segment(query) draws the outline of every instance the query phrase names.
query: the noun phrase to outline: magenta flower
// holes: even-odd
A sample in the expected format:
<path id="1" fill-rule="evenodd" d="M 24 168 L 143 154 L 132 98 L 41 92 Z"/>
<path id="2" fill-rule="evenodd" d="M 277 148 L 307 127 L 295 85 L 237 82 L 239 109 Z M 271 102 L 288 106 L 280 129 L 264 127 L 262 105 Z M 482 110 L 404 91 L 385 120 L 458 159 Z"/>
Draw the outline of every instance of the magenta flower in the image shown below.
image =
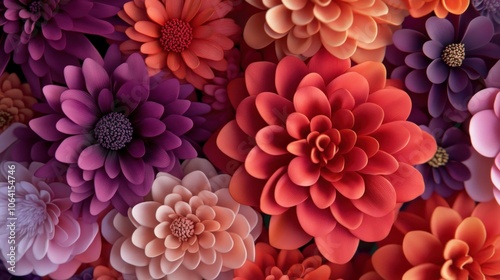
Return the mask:
<path id="1" fill-rule="evenodd" d="M 0 73 L 4 70 L 11 57 L 16 64 L 21 64 L 22 70 L 31 86 L 35 97 L 42 98 L 41 87 L 54 81 L 64 82 L 63 70 L 66 65 L 79 65 L 79 61 L 89 57 L 102 63 L 101 59 L 97 50 L 91 43 L 85 34 L 113 37 L 117 36 L 114 27 L 108 20 L 116 15 L 124 1 L 120 0 L 105 1 L 75 0 L 68 1 L 62 0 L 7 0 L 0 2 L 0 26 L 5 34 L 0 41 Z"/>
<path id="2" fill-rule="evenodd" d="M 15 271 L 9 271 L 15 275 L 26 275 L 33 272 L 40 276 L 48 275 L 53 279 L 67 279 L 74 275 L 80 264 L 92 262 L 98 259 L 101 252 L 101 237 L 99 233 L 99 227 L 97 223 L 85 223 L 80 218 L 76 218 L 71 210 L 72 203 L 69 197 L 70 187 L 62 182 L 47 182 L 33 175 L 36 169 L 40 167 L 41 163 L 33 163 L 27 168 L 21 164 L 9 161 L 1 163 L 0 180 L 0 205 L 3 209 L 0 213 L 0 238 L 5 241 L 0 243 L 1 257 L 6 267 L 10 267 L 8 256 L 11 244 L 7 242 L 10 231 L 8 218 L 15 217 L 15 244 L 16 248 L 15 263 Z M 9 190 L 13 184 L 15 188 L 15 206 L 13 212 L 7 211 L 10 197 Z M 12 177 L 15 177 L 15 182 L 11 184 Z"/>
<path id="3" fill-rule="evenodd" d="M 189 133 L 195 138 L 199 136 L 193 128 L 194 122 L 201 122 L 199 115 L 208 112 L 208 105 L 192 102 L 185 99 L 194 89 L 189 85 L 180 85 L 178 79 L 149 78 L 144 62 L 139 55 L 131 55 L 126 62 L 120 64 L 120 54 L 117 46 L 113 45 L 108 51 L 102 64 L 90 58 L 85 60 L 82 67 L 68 66 L 65 70 L 66 86 L 49 85 L 43 88 L 47 103 L 42 110 L 45 115 L 30 122 L 30 127 L 45 140 L 57 143 L 54 154 L 56 160 L 69 165 L 66 177 L 72 189 L 71 200 L 76 203 L 82 203 L 83 210 L 93 215 L 97 215 L 111 204 L 123 213 L 130 207 L 139 202 L 150 190 L 156 171 L 178 171 L 180 166 L 179 159 L 195 158 L 197 153 L 190 142 Z"/>

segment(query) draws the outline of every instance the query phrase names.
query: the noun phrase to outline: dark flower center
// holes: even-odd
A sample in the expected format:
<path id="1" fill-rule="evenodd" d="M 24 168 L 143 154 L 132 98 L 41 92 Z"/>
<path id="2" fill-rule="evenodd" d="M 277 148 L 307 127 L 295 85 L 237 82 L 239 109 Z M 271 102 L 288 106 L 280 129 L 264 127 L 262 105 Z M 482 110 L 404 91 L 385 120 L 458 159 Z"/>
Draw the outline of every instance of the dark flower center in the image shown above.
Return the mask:
<path id="1" fill-rule="evenodd" d="M 435 168 L 438 168 L 442 166 L 446 165 L 449 159 L 449 156 L 445 149 L 441 147 L 438 147 L 436 152 L 433 158 L 429 161 L 428 162 L 429 165 Z"/>
<path id="2" fill-rule="evenodd" d="M 18 199 L 16 210 L 17 220 L 17 226 L 16 230 L 21 236 L 25 236 L 28 238 L 33 237 L 37 235 L 41 226 L 44 224 L 47 218 L 46 203 L 38 197 L 31 194 L 32 195 L 27 195 L 22 199 Z"/>
<path id="3" fill-rule="evenodd" d="M 121 113 L 113 112 L 103 116 L 97 123 L 94 130 L 94 135 L 98 143 L 103 147 L 107 149 L 114 150 L 119 150 L 125 147 L 132 139 L 133 132 L 133 128 L 131 123 L 127 117 Z"/>
<path id="4" fill-rule="evenodd" d="M 13 117 L 11 114 L 5 111 L 0 111 L 0 130 L 9 126 L 12 121 Z"/>
<path id="5" fill-rule="evenodd" d="M 42 9 L 42 5 L 41 0 L 34 0 L 33 2 L 32 0 L 28 6 L 28 9 L 30 13 L 34 14 L 39 13 Z"/>
<path id="6" fill-rule="evenodd" d="M 179 240 L 179 241 L 184 242 L 188 241 L 194 234 L 194 222 L 191 220 L 187 218 L 183 217 L 177 217 L 170 225 L 170 229 L 172 233 L 172 235 L 180 239 Z"/>
<path id="7" fill-rule="evenodd" d="M 452 43 L 454 44 L 447 45 L 442 52 L 441 57 L 446 64 L 451 67 L 459 67 L 463 64 L 462 63 L 465 58 L 465 48 L 464 44 L 458 43 Z"/>
<path id="8" fill-rule="evenodd" d="M 161 29 L 160 43 L 165 51 L 175 52 L 179 53 L 186 49 L 190 44 L 192 40 L 193 36 L 192 27 L 186 22 L 179 19 L 175 18 L 167 21 Z"/>
<path id="9" fill-rule="evenodd" d="M 312 162 L 316 164 L 320 164 L 321 166 L 325 166 L 329 160 L 333 159 L 339 149 L 338 144 L 336 139 L 332 139 L 331 135 L 325 133 L 321 133 L 314 131 L 308 135 L 306 140 L 311 148 L 311 153 L 310 157 Z M 338 135 L 338 130 L 332 129 L 334 130 L 328 132 L 336 132 Z M 340 140 L 340 133 L 338 138 Z"/>

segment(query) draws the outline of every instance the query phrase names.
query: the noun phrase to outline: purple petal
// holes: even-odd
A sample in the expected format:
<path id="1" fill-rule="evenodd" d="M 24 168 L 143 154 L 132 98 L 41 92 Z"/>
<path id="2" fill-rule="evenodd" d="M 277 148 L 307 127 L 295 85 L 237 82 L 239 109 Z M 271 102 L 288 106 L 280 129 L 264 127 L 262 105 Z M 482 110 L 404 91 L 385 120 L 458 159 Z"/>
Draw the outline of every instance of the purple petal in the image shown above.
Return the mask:
<path id="1" fill-rule="evenodd" d="M 165 131 L 166 129 L 166 125 L 161 121 L 157 119 L 151 118 L 148 118 L 141 120 L 136 124 L 134 128 L 141 136 L 146 137 L 154 137 L 159 135 Z M 176 125 L 180 126 L 184 125 L 182 123 L 177 123 Z"/>
<path id="2" fill-rule="evenodd" d="M 463 164 L 459 162 L 451 161 L 445 165 L 445 167 L 449 174 L 452 178 L 458 181 L 463 182 L 470 179 L 471 175 L 471 174 L 468 168 Z"/>
<path id="3" fill-rule="evenodd" d="M 110 204 L 110 201 L 102 202 L 95 196 L 93 196 L 91 201 L 90 208 L 90 214 L 96 216 L 106 209 Z"/>
<path id="4" fill-rule="evenodd" d="M 410 29 L 401 29 L 394 32 L 393 37 L 393 41 L 395 46 L 400 50 L 408 53 L 412 53 L 416 52 L 421 51 L 421 47 L 428 38 L 423 34 L 417 31 Z"/>
<path id="5" fill-rule="evenodd" d="M 67 138 L 63 140 L 57 149 L 55 155 L 56 159 L 62 162 L 67 163 L 77 163 L 79 155 L 83 149 L 91 144 L 90 139 L 91 139 L 90 135 L 76 135 Z"/>
<path id="6" fill-rule="evenodd" d="M 136 109 L 133 115 L 133 118 L 138 119 L 151 118 L 160 119 L 162 116 L 164 112 L 164 107 L 160 104 L 155 102 L 147 101 L 146 102 Z"/>
<path id="7" fill-rule="evenodd" d="M 423 48 L 423 52 L 427 57 L 431 59 L 435 59 L 440 58 L 444 47 L 440 42 L 436 41 L 428 41 L 424 43 Z"/>
<path id="8" fill-rule="evenodd" d="M 430 81 L 435 84 L 440 84 L 444 82 L 445 82 L 449 75 L 449 67 L 444 63 L 442 59 L 438 58 L 430 63 L 426 71 L 427 76 L 429 80 Z"/>
<path id="9" fill-rule="evenodd" d="M 416 93 L 427 93 L 431 87 L 431 85 L 432 85 L 428 79 L 425 71 L 421 70 L 413 70 L 406 76 L 405 80 L 405 84 L 408 89 Z"/>
<path id="10" fill-rule="evenodd" d="M 100 91 L 98 98 L 98 103 L 100 111 L 104 113 L 112 112 L 114 108 L 114 97 L 112 93 L 108 88 L 105 88 Z"/>
<path id="11" fill-rule="evenodd" d="M 472 57 L 473 58 L 468 58 L 464 59 L 463 63 L 462 68 L 467 74 L 471 80 L 474 80 L 479 78 L 479 76 L 485 78 L 488 74 L 488 70 L 486 64 L 483 59 Z M 468 70 L 472 70 L 473 71 L 468 71 Z"/>
<path id="12" fill-rule="evenodd" d="M 109 177 L 113 179 L 117 177 L 120 172 L 119 163 L 117 152 L 111 151 L 109 151 L 105 162 L 105 170 Z"/>
<path id="13" fill-rule="evenodd" d="M 105 172 L 105 171 L 101 169 L 96 172 L 95 181 L 94 180 L 95 190 L 95 194 L 98 200 L 102 202 L 106 202 L 110 200 L 114 196 L 118 189 L 119 185 L 119 180 L 115 179 L 115 180 L 109 178 Z"/>
<path id="14" fill-rule="evenodd" d="M 81 102 L 76 100 L 69 99 L 62 102 L 61 107 L 66 116 L 74 122 L 79 125 L 86 128 L 92 128 L 95 123 L 96 123 L 97 119 L 97 110 L 93 110 L 85 105 Z"/>
<path id="15" fill-rule="evenodd" d="M 176 100 L 170 103 L 166 104 L 164 104 L 165 112 L 166 115 L 182 115 L 187 112 L 190 107 L 192 102 L 188 100 L 184 100 L 180 99 L 181 100 Z"/>
<path id="16" fill-rule="evenodd" d="M 460 69 L 456 68 L 451 68 L 450 71 L 449 79 L 448 84 L 450 88 L 453 92 L 459 92 L 463 90 L 467 85 L 469 81 L 468 77 L 465 72 Z"/>
<path id="17" fill-rule="evenodd" d="M 81 33 L 85 34 L 106 35 L 115 31 L 113 25 L 105 21 L 94 18 L 90 16 L 86 16 L 78 19 L 73 19 L 73 26 L 72 31 Z"/>
<path id="18" fill-rule="evenodd" d="M 167 130 L 163 133 L 155 138 L 156 142 L 160 144 L 163 149 L 167 151 L 172 150 L 179 147 L 182 143 L 181 139 L 178 136 Z"/>
<path id="19" fill-rule="evenodd" d="M 56 127 L 60 132 L 71 135 L 82 134 L 86 133 L 87 129 L 81 126 L 76 124 L 72 121 L 67 118 L 62 118 L 56 123 Z"/>
<path id="20" fill-rule="evenodd" d="M 134 139 L 134 140 L 126 146 L 127 150 L 131 156 L 136 158 L 140 158 L 144 156 L 146 151 L 145 145 L 143 141 L 139 139 Z"/>
<path id="21" fill-rule="evenodd" d="M 468 110 L 473 114 L 475 114 L 481 111 L 491 109 L 495 99 L 498 94 L 499 90 L 496 88 L 487 88 L 482 90 L 481 90 L 475 94 L 473 96 L 469 102 L 468 106 Z"/>
<path id="22" fill-rule="evenodd" d="M 468 81 L 470 80 L 466 80 L 467 84 L 464 90 L 459 92 L 454 92 L 449 89 L 451 88 L 448 88 L 448 98 L 451 105 L 456 109 L 460 111 L 466 111 L 467 109 L 467 105 L 473 93 L 472 84 Z"/>
<path id="23" fill-rule="evenodd" d="M 179 94 L 180 86 L 178 79 L 172 79 L 162 80 L 161 82 L 154 84 L 153 82 L 157 80 L 152 79 L 151 90 L 151 95 L 150 100 L 155 101 L 161 104 L 165 105 L 170 103 L 179 98 Z"/>
<path id="24" fill-rule="evenodd" d="M 427 20 L 425 24 L 426 28 L 428 34 L 431 39 L 439 42 L 443 45 L 448 45 L 452 43 L 454 39 L 454 35 L 455 31 L 453 26 L 451 22 L 446 19 L 441 19 L 433 16 Z"/>
<path id="25" fill-rule="evenodd" d="M 126 116 L 132 112 L 136 109 L 139 104 L 147 99 L 149 93 L 146 87 L 141 84 L 139 84 L 135 81 L 127 81 L 121 86 L 115 96 L 116 100 L 120 102 L 120 105 L 126 106 L 127 111 Z"/>
<path id="26" fill-rule="evenodd" d="M 30 128 L 42 138 L 48 141 L 56 141 L 60 140 L 66 136 L 56 129 L 56 124 L 59 119 L 61 119 L 61 116 L 52 114 L 33 119 L 29 123 Z"/>
<path id="27" fill-rule="evenodd" d="M 56 21 L 49 20 L 47 23 L 43 24 L 42 25 L 42 32 L 44 37 L 50 40 L 58 40 L 61 38 L 62 34 L 61 30 L 57 25 L 55 22 Z"/>
<path id="28" fill-rule="evenodd" d="M 443 112 L 447 100 L 446 89 L 442 84 L 440 85 L 436 85 L 436 84 L 431 87 L 429 94 L 428 101 L 428 109 L 431 116 L 435 117 L 435 118 L 440 116 Z"/>
<path id="29" fill-rule="evenodd" d="M 166 129 L 172 132 L 177 135 L 182 135 L 189 131 L 193 126 L 193 121 L 190 119 L 186 117 L 177 115 L 172 115 L 168 116 L 163 120 L 166 125 Z"/>
<path id="30" fill-rule="evenodd" d="M 180 147 L 174 150 L 175 155 L 180 159 L 189 159 L 194 158 L 198 155 L 196 151 L 193 147 L 187 140 L 183 139 L 181 139 L 182 143 Z"/>
<path id="31" fill-rule="evenodd" d="M 112 44 L 108 49 L 105 55 L 104 60 L 104 67 L 109 74 L 110 74 L 120 65 L 121 61 L 121 53 L 117 44 Z"/>
<path id="32" fill-rule="evenodd" d="M 41 77 L 46 76 L 49 71 L 49 69 L 45 63 L 45 60 L 43 59 L 39 60 L 35 60 L 30 57 L 28 59 L 29 66 L 35 75 Z"/>
<path id="33" fill-rule="evenodd" d="M 405 59 L 405 63 L 410 67 L 416 69 L 422 69 L 426 68 L 428 64 L 429 64 L 428 59 L 424 54 L 417 52 L 415 53 L 409 54 Z"/>
<path id="34" fill-rule="evenodd" d="M 140 197 L 146 196 L 151 190 L 151 189 L 154 179 L 155 176 L 153 168 L 150 166 L 146 166 L 144 172 L 144 180 L 141 184 L 137 184 L 129 185 L 130 190 Z"/>
<path id="35" fill-rule="evenodd" d="M 461 162 L 467 160 L 470 156 L 470 148 L 469 150 L 470 145 L 466 144 L 458 144 L 446 148 L 445 150 L 449 155 L 449 159 L 455 161 Z"/>
<path id="36" fill-rule="evenodd" d="M 60 39 L 56 40 L 47 40 L 49 46 L 58 51 L 64 51 L 66 47 L 66 42 L 67 44 L 66 37 L 67 39 L 66 33 L 62 33 L 62 35 Z"/>
<path id="37" fill-rule="evenodd" d="M 484 16 L 480 16 L 473 19 L 469 24 L 466 30 L 461 42 L 464 44 L 467 51 L 476 49 L 481 47 L 489 43 L 493 37 L 494 29 L 493 25 L 490 19 Z"/>
<path id="38" fill-rule="evenodd" d="M 121 168 L 121 170 L 125 177 L 128 181 L 134 184 L 141 184 L 144 180 L 144 171 L 145 167 L 142 159 L 137 159 L 132 157 L 127 154 L 119 154 L 119 161 Z"/>
<path id="39" fill-rule="evenodd" d="M 31 40 L 30 41 L 28 45 L 28 49 L 32 58 L 35 60 L 40 60 L 44 53 L 45 45 L 44 41 L 41 36 L 37 36 Z"/>
<path id="40" fill-rule="evenodd" d="M 170 157 L 167 152 L 160 147 L 158 146 L 152 146 L 154 147 L 150 147 L 150 151 L 145 155 L 144 160 L 149 164 L 155 167 L 161 168 L 165 168 L 169 165 L 171 160 Z"/>
<path id="41" fill-rule="evenodd" d="M 64 74 L 67 87 L 71 89 L 85 90 L 85 83 L 82 71 L 83 70 L 79 67 L 70 65 L 64 68 Z"/>
<path id="42" fill-rule="evenodd" d="M 97 50 L 92 44 L 84 35 L 80 33 L 68 32 L 67 35 L 67 42 L 66 40 L 67 45 L 65 49 L 66 52 L 79 59 L 84 60 L 88 58 L 92 59 L 102 65 L 103 64 L 103 60 L 101 56 Z"/>
<path id="43" fill-rule="evenodd" d="M 102 148 L 100 144 L 96 144 L 91 146 L 86 147 L 80 154 L 78 158 L 78 165 L 81 169 L 86 170 L 95 170 L 100 168 L 104 166 L 107 151 Z"/>
<path id="44" fill-rule="evenodd" d="M 85 59 L 82 66 L 82 71 L 85 81 L 87 90 L 91 94 L 95 96 L 101 90 L 105 88 L 110 88 L 110 80 L 108 75 L 106 71 L 100 64 L 95 61 L 91 59 Z"/>

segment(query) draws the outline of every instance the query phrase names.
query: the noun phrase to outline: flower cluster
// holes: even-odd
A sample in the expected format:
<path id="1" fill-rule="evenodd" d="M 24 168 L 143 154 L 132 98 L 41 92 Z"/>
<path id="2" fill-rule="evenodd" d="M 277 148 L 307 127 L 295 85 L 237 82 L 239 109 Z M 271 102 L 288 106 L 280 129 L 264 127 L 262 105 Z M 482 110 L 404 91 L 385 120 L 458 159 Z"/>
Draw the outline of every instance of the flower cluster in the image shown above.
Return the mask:
<path id="1" fill-rule="evenodd" d="M 0 2 L 0 260 L 0 279 L 89 279 L 248 280 L 291 279 L 329 280 L 338 279 L 498 279 L 500 275 L 500 229 L 495 220 L 500 211 L 500 1 L 496 0 L 11 0 Z"/>

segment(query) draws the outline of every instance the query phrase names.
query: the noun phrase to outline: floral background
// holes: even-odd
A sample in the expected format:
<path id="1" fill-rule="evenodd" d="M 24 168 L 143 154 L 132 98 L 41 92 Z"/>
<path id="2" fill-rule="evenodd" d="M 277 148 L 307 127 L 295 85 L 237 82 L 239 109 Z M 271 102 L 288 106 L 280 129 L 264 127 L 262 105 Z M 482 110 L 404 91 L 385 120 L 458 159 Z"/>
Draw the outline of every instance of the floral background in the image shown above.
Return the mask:
<path id="1" fill-rule="evenodd" d="M 0 223 L 1 279 L 317 279 L 500 279 L 500 0 L 41 0 L 5 0 L 0 5 Z"/>

